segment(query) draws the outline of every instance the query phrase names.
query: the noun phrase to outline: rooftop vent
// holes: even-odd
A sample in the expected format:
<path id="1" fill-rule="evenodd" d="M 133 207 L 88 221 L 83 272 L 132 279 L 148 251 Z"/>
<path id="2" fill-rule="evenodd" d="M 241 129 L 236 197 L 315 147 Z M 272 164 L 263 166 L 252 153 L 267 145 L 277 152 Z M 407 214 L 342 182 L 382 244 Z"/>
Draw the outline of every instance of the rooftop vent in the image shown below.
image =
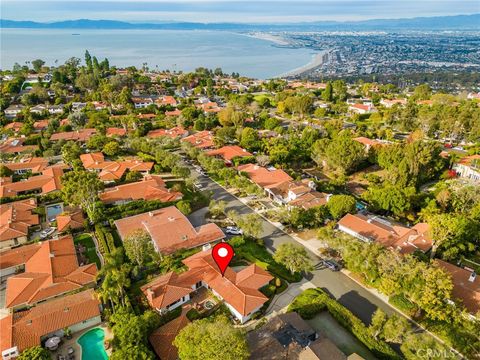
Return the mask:
<path id="1" fill-rule="evenodd" d="M 175 218 L 170 216 L 169 218 L 168 216 L 168 221 L 172 222 L 176 219 Z"/>

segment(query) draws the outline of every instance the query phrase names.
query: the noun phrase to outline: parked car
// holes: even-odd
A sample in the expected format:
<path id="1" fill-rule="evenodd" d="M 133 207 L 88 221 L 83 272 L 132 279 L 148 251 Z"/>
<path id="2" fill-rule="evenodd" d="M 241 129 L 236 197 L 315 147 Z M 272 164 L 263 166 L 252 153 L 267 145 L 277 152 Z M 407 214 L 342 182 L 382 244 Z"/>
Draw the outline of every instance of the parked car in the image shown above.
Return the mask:
<path id="1" fill-rule="evenodd" d="M 225 229 L 225 233 L 227 234 L 234 235 L 242 235 L 243 233 L 243 232 L 240 228 L 233 226 L 229 226 Z"/>
<path id="2" fill-rule="evenodd" d="M 204 188 L 200 183 L 195 183 L 194 186 L 196 189 L 200 190 Z"/>
<path id="3" fill-rule="evenodd" d="M 55 232 L 56 228 L 53 227 L 49 227 L 40 232 L 40 238 L 43 239 L 47 238 L 49 236 Z"/>
<path id="4" fill-rule="evenodd" d="M 341 266 L 332 260 L 324 260 L 323 263 L 323 265 L 333 271 L 339 271 L 341 267 L 339 267 Z"/>

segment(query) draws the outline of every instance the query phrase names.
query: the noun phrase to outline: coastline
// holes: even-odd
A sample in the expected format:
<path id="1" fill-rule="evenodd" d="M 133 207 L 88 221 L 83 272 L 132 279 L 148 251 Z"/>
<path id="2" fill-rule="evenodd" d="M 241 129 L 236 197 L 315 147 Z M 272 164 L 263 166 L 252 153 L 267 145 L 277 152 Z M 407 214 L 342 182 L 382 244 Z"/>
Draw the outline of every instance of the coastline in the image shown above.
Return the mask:
<path id="1" fill-rule="evenodd" d="M 328 48 L 327 50 L 323 50 L 318 52 L 313 55 L 311 61 L 308 63 L 304 65 L 281 74 L 275 77 L 281 78 L 284 77 L 295 76 L 299 75 L 305 72 L 313 69 L 319 66 L 323 63 L 323 56 L 327 53 L 329 52 Z"/>
<path id="2" fill-rule="evenodd" d="M 289 46 L 292 44 L 289 42 L 283 37 L 279 35 L 269 34 L 271 33 L 257 32 L 250 32 L 252 33 L 247 33 L 243 34 L 243 35 L 258 39 L 269 41 L 281 46 Z"/>

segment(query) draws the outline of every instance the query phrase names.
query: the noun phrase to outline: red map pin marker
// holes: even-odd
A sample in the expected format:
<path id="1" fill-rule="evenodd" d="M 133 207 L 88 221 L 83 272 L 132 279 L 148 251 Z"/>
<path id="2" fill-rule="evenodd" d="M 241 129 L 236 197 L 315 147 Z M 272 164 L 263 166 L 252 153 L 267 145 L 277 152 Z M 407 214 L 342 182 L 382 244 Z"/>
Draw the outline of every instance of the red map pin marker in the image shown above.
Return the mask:
<path id="1" fill-rule="evenodd" d="M 217 244 L 213 247 L 212 256 L 215 262 L 219 268 L 222 275 L 223 276 L 226 270 L 234 255 L 234 251 L 232 247 L 227 243 L 222 242 Z"/>

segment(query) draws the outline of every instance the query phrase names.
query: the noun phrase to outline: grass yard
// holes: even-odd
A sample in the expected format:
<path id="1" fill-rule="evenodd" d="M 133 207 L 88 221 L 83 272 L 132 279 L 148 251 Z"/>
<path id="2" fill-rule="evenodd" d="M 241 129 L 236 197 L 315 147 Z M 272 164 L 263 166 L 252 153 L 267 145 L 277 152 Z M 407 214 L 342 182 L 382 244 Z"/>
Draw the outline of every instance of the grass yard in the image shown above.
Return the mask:
<path id="1" fill-rule="evenodd" d="M 74 244 L 81 244 L 85 246 L 86 250 L 85 254 L 88 259 L 89 263 L 96 263 L 98 268 L 102 267 L 101 266 L 100 260 L 96 252 L 96 249 L 95 244 L 90 234 L 83 233 L 85 234 L 76 235 L 74 239 Z"/>
<path id="2" fill-rule="evenodd" d="M 299 273 L 291 274 L 283 265 L 276 263 L 273 259 L 272 255 L 267 251 L 265 247 L 260 245 L 254 241 L 246 239 L 244 244 L 239 245 L 235 247 L 235 252 L 242 258 L 250 262 L 255 264 L 271 273 L 273 275 L 281 278 L 291 283 L 294 282 L 298 282 L 302 279 L 302 275 Z"/>

